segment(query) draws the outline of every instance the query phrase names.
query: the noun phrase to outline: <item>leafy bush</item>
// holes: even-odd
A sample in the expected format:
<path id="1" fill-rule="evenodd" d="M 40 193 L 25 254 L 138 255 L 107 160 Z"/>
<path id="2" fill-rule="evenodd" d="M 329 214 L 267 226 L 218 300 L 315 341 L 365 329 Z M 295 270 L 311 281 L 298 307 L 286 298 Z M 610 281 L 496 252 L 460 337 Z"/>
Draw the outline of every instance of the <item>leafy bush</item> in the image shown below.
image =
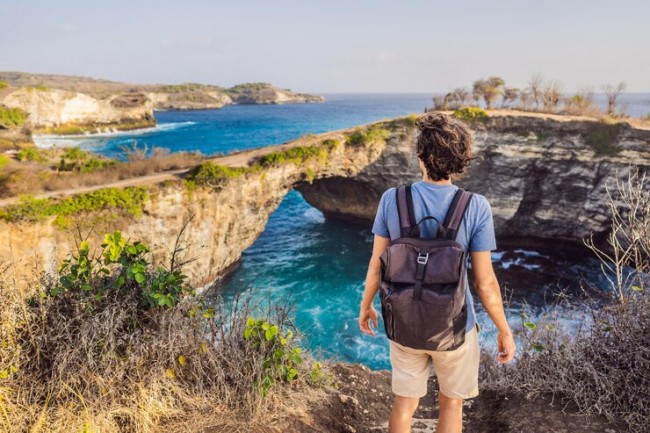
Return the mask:
<path id="1" fill-rule="evenodd" d="M 263 364 L 264 373 L 260 382 L 255 384 L 265 396 L 274 383 L 283 381 L 290 382 L 295 380 L 298 375 L 298 368 L 303 361 L 300 348 L 295 346 L 293 339 L 293 333 L 290 329 L 285 333 L 280 331 L 279 326 L 264 320 L 251 317 L 247 321 L 243 336 L 245 340 L 250 341 L 253 348 L 259 350 L 264 359 Z"/>
<path id="2" fill-rule="evenodd" d="M 7 88 L 9 86 L 7 82 L 3 81 L 0 81 L 0 90 L 3 89 Z"/>
<path id="3" fill-rule="evenodd" d="M 10 108 L 0 104 L 0 127 L 6 128 L 21 127 L 25 122 L 27 114 L 19 108 Z"/>
<path id="4" fill-rule="evenodd" d="M 0 155 L 0 169 L 1 169 L 7 165 L 10 161 L 10 158 L 4 155 Z"/>
<path id="5" fill-rule="evenodd" d="M 45 157 L 39 149 L 30 147 L 28 148 L 24 148 L 20 150 L 17 154 L 17 159 L 22 162 L 23 161 L 41 162 L 41 163 L 46 161 Z"/>
<path id="6" fill-rule="evenodd" d="M 488 115 L 487 111 L 479 107 L 465 107 L 454 111 L 453 116 L 459 119 L 469 123 L 479 121 L 483 121 L 487 119 Z"/>
<path id="7" fill-rule="evenodd" d="M 313 146 L 302 146 L 292 147 L 288 149 L 267 154 L 261 157 L 258 163 L 264 167 L 280 165 L 286 163 L 291 163 L 300 164 L 309 160 L 326 161 L 328 156 L 328 148 L 321 146 L 315 145 Z"/>
<path id="8" fill-rule="evenodd" d="M 322 146 L 331 151 L 342 146 L 343 143 L 339 140 L 335 139 L 327 139 L 322 142 Z"/>
<path id="9" fill-rule="evenodd" d="M 259 170 L 257 168 L 241 167 L 231 167 L 215 164 L 209 160 L 199 165 L 190 175 L 188 179 L 196 185 L 203 185 L 222 186 L 227 180 L 239 177 L 251 172 Z"/>
<path id="10" fill-rule="evenodd" d="M 140 242 L 129 243 L 128 239 L 124 238 L 120 231 L 105 235 L 98 258 L 90 257 L 90 248 L 87 241 L 81 242 L 76 254 L 65 260 L 59 269 L 59 282 L 48 292 L 52 296 L 57 296 L 73 290 L 76 296 L 85 296 L 90 303 L 100 303 L 109 290 L 126 290 L 139 292 L 141 305 L 146 308 L 165 307 L 174 307 L 180 300 L 182 295 L 189 291 L 184 282 L 187 277 L 179 271 L 169 271 L 162 268 L 152 269 L 148 256 L 149 248 Z"/>
<path id="11" fill-rule="evenodd" d="M 91 212 L 106 209 L 118 209 L 132 215 L 140 215 L 144 204 L 148 199 L 148 194 L 146 189 L 142 187 L 124 188 L 106 188 L 63 199 L 58 201 L 51 199 L 40 199 L 28 196 L 22 197 L 18 204 L 8 206 L 0 210 L 0 218 L 9 221 L 40 221 L 50 216 L 57 216 L 57 224 L 65 224 L 66 217 L 84 212 Z"/>
<path id="12" fill-rule="evenodd" d="M 621 151 L 621 147 L 614 145 L 617 139 L 622 125 L 618 123 L 610 124 L 604 122 L 600 122 L 594 124 L 584 136 L 585 143 L 592 147 L 597 154 L 602 155 L 610 155 L 615 154 Z"/>
<path id="13" fill-rule="evenodd" d="M 372 126 L 364 129 L 357 129 L 346 137 L 346 143 L 353 146 L 365 146 L 376 143 L 384 143 L 390 136 L 390 131 L 378 126 Z"/>

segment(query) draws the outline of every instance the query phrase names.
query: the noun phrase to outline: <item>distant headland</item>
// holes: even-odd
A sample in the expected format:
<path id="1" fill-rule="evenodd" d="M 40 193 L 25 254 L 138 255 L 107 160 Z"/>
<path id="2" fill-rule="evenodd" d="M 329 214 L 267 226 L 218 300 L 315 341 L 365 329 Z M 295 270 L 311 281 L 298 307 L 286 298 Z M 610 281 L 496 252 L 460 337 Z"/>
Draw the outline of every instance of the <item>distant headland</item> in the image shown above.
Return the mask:
<path id="1" fill-rule="evenodd" d="M 154 110 L 179 110 L 216 109 L 235 104 L 269 104 L 323 102 L 322 96 L 294 92 L 265 83 L 246 83 L 227 88 L 214 85 L 191 83 L 170 85 L 158 84 L 132 84 L 85 77 L 17 72 L 0 72 L 0 117 L 9 119 L 0 129 L 0 147 L 12 147 L 31 140 L 31 134 L 80 134 L 116 130 L 128 130 L 155 126 Z"/>

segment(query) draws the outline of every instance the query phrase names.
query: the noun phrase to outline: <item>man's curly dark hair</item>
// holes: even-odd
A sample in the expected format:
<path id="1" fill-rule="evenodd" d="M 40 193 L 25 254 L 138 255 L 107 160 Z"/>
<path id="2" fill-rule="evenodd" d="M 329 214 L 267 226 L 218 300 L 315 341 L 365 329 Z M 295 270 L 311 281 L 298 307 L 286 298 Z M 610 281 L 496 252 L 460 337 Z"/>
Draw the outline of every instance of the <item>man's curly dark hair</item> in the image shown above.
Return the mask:
<path id="1" fill-rule="evenodd" d="M 429 179 L 433 181 L 447 180 L 453 175 L 462 173 L 469 165 L 471 160 L 474 159 L 472 151 L 473 137 L 470 128 L 463 122 L 445 114 L 430 112 L 417 117 L 416 125 L 420 133 L 417 139 L 416 151 L 419 159 L 423 161 Z"/>

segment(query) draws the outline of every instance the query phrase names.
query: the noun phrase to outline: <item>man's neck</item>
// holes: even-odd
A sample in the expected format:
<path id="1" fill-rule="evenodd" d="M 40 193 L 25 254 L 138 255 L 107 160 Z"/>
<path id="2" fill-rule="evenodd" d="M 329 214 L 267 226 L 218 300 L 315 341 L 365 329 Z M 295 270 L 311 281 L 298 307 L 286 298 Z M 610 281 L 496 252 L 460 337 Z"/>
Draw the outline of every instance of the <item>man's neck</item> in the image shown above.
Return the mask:
<path id="1" fill-rule="evenodd" d="M 434 181 L 430 180 L 426 175 L 424 178 L 423 176 L 423 181 L 434 185 L 452 185 L 451 179 L 436 181 Z"/>

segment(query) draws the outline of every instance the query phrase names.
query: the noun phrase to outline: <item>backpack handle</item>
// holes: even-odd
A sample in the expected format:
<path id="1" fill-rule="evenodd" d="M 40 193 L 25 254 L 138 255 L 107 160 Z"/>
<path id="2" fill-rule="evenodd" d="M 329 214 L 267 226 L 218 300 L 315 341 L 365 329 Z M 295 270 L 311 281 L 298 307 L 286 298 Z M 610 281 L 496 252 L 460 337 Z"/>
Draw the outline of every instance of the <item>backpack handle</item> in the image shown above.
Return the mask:
<path id="1" fill-rule="evenodd" d="M 410 233 L 410 237 L 415 237 L 414 234 L 419 237 L 419 230 L 416 232 L 413 231 L 417 228 L 419 229 L 419 225 L 423 222 L 429 220 L 435 220 L 437 224 L 437 228 L 436 235 L 437 238 L 441 238 L 445 236 L 446 231 L 438 219 L 432 216 L 425 216 L 416 223 L 411 229 Z"/>

